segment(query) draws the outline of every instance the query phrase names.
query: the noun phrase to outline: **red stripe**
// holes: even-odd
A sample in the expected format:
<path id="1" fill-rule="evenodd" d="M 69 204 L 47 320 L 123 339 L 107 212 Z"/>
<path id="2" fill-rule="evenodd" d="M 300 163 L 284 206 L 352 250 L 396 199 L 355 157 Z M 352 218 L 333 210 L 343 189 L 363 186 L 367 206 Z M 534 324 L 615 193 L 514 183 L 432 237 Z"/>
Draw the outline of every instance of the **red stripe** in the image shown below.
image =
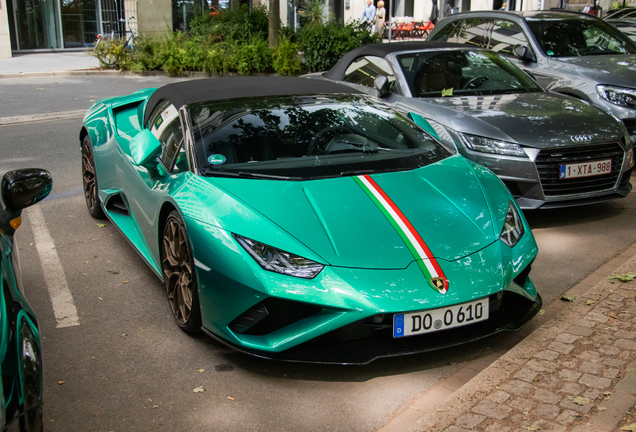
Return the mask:
<path id="1" fill-rule="evenodd" d="M 402 212 L 388 196 L 368 174 L 363 176 L 386 201 L 407 227 L 424 251 L 427 257 L 430 259 L 431 263 L 436 270 L 439 276 L 446 279 L 444 274 L 441 268 L 435 259 L 432 253 L 422 238 Z"/>

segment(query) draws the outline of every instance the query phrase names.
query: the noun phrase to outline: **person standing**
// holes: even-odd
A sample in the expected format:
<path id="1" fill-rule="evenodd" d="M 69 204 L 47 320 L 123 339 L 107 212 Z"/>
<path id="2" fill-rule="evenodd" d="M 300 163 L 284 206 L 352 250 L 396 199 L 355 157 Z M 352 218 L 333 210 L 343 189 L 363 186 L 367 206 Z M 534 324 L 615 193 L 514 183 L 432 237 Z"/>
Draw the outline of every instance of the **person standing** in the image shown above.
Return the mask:
<path id="1" fill-rule="evenodd" d="M 438 24 L 437 23 L 439 19 L 439 12 L 437 0 L 432 0 L 432 7 L 431 14 L 428 20 L 434 24 Z"/>
<path id="2" fill-rule="evenodd" d="M 362 16 L 360 20 L 361 23 L 366 23 L 368 28 L 372 28 L 371 27 L 374 22 L 376 13 L 376 9 L 374 5 L 373 4 L 373 0 L 367 0 L 367 5 L 364 10 Z"/>
<path id="3" fill-rule="evenodd" d="M 384 7 L 384 1 L 380 0 L 377 5 L 377 9 L 376 11 L 374 24 L 375 26 L 375 31 L 381 38 L 383 35 L 383 28 L 385 21 L 386 14 L 386 10 Z"/>

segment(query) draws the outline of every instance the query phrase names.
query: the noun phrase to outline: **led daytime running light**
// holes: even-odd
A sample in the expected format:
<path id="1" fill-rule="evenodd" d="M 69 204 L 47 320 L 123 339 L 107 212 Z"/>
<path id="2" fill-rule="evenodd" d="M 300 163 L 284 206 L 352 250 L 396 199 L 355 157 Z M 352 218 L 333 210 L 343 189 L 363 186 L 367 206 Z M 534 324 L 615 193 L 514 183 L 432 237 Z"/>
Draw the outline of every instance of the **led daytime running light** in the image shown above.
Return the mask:
<path id="1" fill-rule="evenodd" d="M 500 236 L 500 240 L 507 245 L 511 247 L 515 246 L 519 242 L 525 231 L 523 223 L 518 211 L 512 201 L 510 201 L 507 213 Z"/>
<path id="2" fill-rule="evenodd" d="M 521 147 L 517 144 L 472 135 L 460 134 L 463 142 L 469 149 L 477 152 L 519 157 L 527 158 L 527 155 Z"/>
<path id="3" fill-rule="evenodd" d="M 276 248 L 260 242 L 236 234 L 232 234 L 241 245 L 263 269 L 274 272 L 300 278 L 311 279 L 318 275 L 325 265 Z"/>
<path id="4" fill-rule="evenodd" d="M 596 85 L 597 92 L 601 98 L 613 104 L 629 108 L 636 108 L 636 90 L 627 88 L 614 87 L 603 85 Z"/>

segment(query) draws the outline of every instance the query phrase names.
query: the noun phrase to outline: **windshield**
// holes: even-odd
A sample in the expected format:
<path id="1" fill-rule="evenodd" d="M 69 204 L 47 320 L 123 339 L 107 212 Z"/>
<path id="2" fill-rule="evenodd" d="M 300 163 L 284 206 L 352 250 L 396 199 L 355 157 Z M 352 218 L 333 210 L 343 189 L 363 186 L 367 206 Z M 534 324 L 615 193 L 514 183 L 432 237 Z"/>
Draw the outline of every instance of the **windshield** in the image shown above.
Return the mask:
<path id="1" fill-rule="evenodd" d="M 203 175 L 302 180 L 369 173 L 408 170 L 424 166 L 448 157 L 451 153 L 421 129 L 397 114 L 374 105 L 364 98 L 355 96 L 305 96 L 267 99 L 241 99 L 200 103 L 188 106 L 199 166 Z"/>
<path id="2" fill-rule="evenodd" d="M 625 35 L 604 21 L 593 19 L 584 19 L 576 18 L 572 19 L 536 20 L 527 17 L 528 24 L 544 53 L 551 57 L 569 57 L 618 54 L 631 54 L 636 53 L 636 48 Z"/>
<path id="3" fill-rule="evenodd" d="M 413 97 L 463 96 L 509 94 L 514 93 L 542 92 L 542 88 L 522 71 L 507 60 L 494 52 L 478 50 L 450 50 L 448 51 L 428 51 L 398 55 L 398 61 L 409 86 Z"/>

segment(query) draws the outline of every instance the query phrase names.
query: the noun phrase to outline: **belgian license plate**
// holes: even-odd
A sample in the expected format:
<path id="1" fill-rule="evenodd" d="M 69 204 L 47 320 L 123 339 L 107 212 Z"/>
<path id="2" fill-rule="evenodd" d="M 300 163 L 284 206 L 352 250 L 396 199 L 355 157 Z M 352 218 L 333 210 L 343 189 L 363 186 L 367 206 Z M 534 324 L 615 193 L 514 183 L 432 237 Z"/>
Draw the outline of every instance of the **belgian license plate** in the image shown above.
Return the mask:
<path id="1" fill-rule="evenodd" d="M 394 338 L 428 333 L 471 324 L 478 322 L 487 320 L 489 316 L 489 302 L 487 297 L 479 300 L 449 307 L 403 314 L 396 314 L 393 321 L 394 333 Z"/>
<path id="2" fill-rule="evenodd" d="M 572 164 L 564 164 L 560 165 L 560 179 L 565 179 L 572 178 L 593 176 L 612 173 L 612 159 L 608 160 L 604 160 L 592 162 Z"/>

